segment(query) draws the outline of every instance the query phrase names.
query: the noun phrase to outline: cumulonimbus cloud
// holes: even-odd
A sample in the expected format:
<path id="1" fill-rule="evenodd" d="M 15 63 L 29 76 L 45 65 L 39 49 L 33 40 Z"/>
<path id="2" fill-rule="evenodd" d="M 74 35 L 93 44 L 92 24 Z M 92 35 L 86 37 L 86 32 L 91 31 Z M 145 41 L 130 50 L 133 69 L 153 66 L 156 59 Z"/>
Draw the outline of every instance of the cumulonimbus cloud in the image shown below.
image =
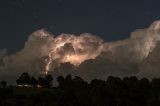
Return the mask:
<path id="1" fill-rule="evenodd" d="M 87 80 L 95 78 L 99 78 L 104 79 L 110 75 L 120 76 L 125 76 L 136 75 L 140 77 L 159 77 L 159 68 L 160 64 L 159 60 L 160 56 L 159 54 L 160 50 L 160 42 L 159 44 L 160 38 L 160 21 L 156 21 L 148 28 L 142 29 L 138 29 L 131 33 L 130 38 L 122 40 L 110 42 L 106 42 L 100 38 L 94 35 L 88 33 L 84 33 L 78 36 L 71 34 L 63 34 L 56 36 L 43 29 L 37 31 L 33 33 L 29 36 L 28 40 L 25 44 L 24 49 L 14 54 L 8 55 L 5 50 L 0 50 L 0 75 L 16 75 L 26 71 L 30 73 L 35 75 L 39 74 L 43 72 L 46 73 L 51 72 L 65 75 L 67 74 L 71 74 L 80 76 Z"/>

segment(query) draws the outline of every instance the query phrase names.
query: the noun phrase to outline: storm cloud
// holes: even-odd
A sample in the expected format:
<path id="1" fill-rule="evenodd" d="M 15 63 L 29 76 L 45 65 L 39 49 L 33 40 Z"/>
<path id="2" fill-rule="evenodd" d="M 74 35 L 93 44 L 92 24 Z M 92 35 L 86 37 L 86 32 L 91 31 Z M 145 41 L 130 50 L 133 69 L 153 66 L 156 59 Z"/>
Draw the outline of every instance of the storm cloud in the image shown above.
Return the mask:
<path id="1" fill-rule="evenodd" d="M 31 74 L 36 75 L 40 74 L 44 72 L 49 73 L 56 75 L 65 75 L 70 74 L 79 76 L 87 80 L 90 80 L 95 78 L 106 79 L 110 75 L 122 77 L 127 76 L 135 75 L 139 77 L 144 77 L 151 78 L 160 76 L 160 70 L 159 72 L 160 64 L 160 21 L 156 21 L 151 24 L 149 28 L 142 29 L 138 29 L 131 33 L 130 38 L 122 40 L 110 42 L 105 41 L 102 39 L 94 35 L 88 33 L 84 33 L 80 35 L 68 34 L 63 34 L 56 36 L 43 29 L 37 31 L 31 34 L 25 44 L 24 49 L 16 53 L 11 55 L 7 54 L 6 50 L 0 50 L 0 72 L 1 76 L 6 75 L 16 75 L 21 73 L 25 71 L 29 72 Z"/>

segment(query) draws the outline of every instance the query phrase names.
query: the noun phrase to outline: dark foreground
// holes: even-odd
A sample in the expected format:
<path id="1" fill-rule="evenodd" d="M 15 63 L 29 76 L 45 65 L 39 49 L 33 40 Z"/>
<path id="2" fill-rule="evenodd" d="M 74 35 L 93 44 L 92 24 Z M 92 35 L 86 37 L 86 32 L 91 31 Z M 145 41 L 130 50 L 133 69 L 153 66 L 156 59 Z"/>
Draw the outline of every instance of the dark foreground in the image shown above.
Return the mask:
<path id="1" fill-rule="evenodd" d="M 72 78 L 69 76 L 65 78 L 61 77 L 57 78 L 58 83 L 59 81 L 59 86 L 54 88 L 36 88 L 38 87 L 32 88 L 21 87 L 23 88 L 15 87 L 0 88 L 0 106 L 160 106 L 160 79 L 154 79 L 151 81 L 145 78 L 139 80 L 135 77 L 127 77 L 122 79 L 115 77 L 108 77 L 107 81 L 97 80 L 98 79 L 93 80 L 89 83 L 85 82 L 81 78 L 77 77 L 76 78 Z"/>

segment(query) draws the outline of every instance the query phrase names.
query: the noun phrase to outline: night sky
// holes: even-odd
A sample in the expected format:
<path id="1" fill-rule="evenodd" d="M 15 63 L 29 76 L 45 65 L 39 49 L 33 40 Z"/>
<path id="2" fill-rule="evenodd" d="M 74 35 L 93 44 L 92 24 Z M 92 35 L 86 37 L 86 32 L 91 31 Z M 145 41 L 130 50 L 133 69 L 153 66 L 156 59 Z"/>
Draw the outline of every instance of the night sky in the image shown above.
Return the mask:
<path id="1" fill-rule="evenodd" d="M 130 32 L 134 31 L 135 29 L 148 27 L 153 21 L 160 19 L 160 5 L 159 7 L 160 2 L 159 0 L 155 1 L 151 0 L 1 0 L 0 3 L 0 48 L 4 49 L 5 48 L 9 50 L 9 52 L 15 52 L 23 48 L 24 44 L 27 39 L 29 34 L 30 34 L 36 30 L 43 28 L 47 29 L 54 34 L 66 33 L 77 34 L 77 35 L 81 33 L 88 32 L 99 36 L 107 41 L 111 41 L 126 38 L 130 36 Z"/>

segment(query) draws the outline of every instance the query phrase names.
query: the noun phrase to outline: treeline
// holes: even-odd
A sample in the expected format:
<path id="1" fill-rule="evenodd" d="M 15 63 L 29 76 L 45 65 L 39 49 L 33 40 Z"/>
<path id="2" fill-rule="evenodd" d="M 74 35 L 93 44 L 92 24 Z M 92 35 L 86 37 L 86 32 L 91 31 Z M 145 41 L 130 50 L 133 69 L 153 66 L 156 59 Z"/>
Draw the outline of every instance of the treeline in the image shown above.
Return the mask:
<path id="1" fill-rule="evenodd" d="M 35 87 L 29 88 L 24 87 L 20 88 L 11 87 L 7 88 L 1 88 L 0 91 L 0 106 L 160 106 L 160 78 L 149 80 L 145 78 L 139 79 L 138 78 L 134 76 L 121 79 L 117 77 L 109 76 L 106 81 L 102 80 L 95 79 L 93 80 L 89 83 L 85 81 L 81 78 L 76 76 L 77 77 L 72 77 L 71 75 L 65 76 L 67 77 L 60 76 L 55 79 L 60 84 L 56 87 L 47 86 L 45 85 L 49 83 L 49 81 L 53 82 L 53 78 L 49 77 L 47 81 L 47 76 L 43 77 L 43 81 L 41 83 L 41 78 L 38 78 L 35 85 L 31 83 L 31 79 L 34 83 L 33 78 L 32 78 L 25 79 L 24 77 L 24 73 L 17 79 L 17 83 L 23 84 L 25 83 L 33 85 Z M 20 90 L 16 90 L 14 89 L 19 89 L 23 90 L 24 88 L 25 93 L 23 94 L 24 93 L 19 94 L 18 91 Z M 30 90 L 35 92 L 33 93 L 29 93 L 29 91 L 26 95 L 26 89 L 30 89 Z M 37 88 L 37 84 L 41 84 L 43 88 Z M 41 92 L 37 92 L 35 91 L 40 91 Z M 43 86 L 44 83 L 45 86 Z"/>
<path id="2" fill-rule="evenodd" d="M 27 72 L 23 72 L 25 73 L 22 73 L 20 77 L 16 80 L 18 86 L 23 87 L 34 87 L 34 88 L 38 87 L 51 88 L 52 86 L 52 84 L 53 80 L 52 75 L 47 75 L 43 77 L 39 77 L 37 80 L 35 77 L 31 77 Z"/>

